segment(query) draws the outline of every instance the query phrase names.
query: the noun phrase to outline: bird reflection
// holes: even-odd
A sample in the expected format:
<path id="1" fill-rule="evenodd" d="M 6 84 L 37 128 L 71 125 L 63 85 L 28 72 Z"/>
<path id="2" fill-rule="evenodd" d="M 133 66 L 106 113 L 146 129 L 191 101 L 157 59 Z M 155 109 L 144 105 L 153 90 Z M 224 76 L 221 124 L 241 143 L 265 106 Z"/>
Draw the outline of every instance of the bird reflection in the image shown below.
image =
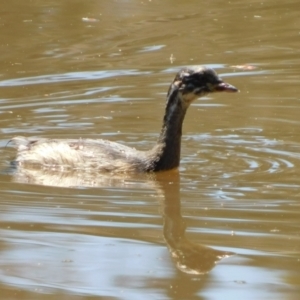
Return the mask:
<path id="1" fill-rule="evenodd" d="M 186 227 L 186 223 L 181 214 L 180 189 L 180 177 L 178 171 L 163 172 L 154 174 L 124 175 L 85 173 L 73 171 L 67 172 L 58 172 L 57 170 L 41 169 L 27 169 L 22 168 L 14 170 L 13 179 L 16 182 L 51 186 L 68 187 L 90 186 L 97 187 L 127 187 L 130 179 L 130 188 L 135 187 L 131 183 L 136 183 L 140 189 L 143 184 L 148 188 L 152 186 L 159 194 L 163 196 L 162 206 L 163 226 L 163 233 L 165 240 L 173 261 L 177 269 L 184 273 L 198 275 L 207 273 L 222 259 L 232 255 L 235 253 L 218 250 L 194 242 L 185 237 Z"/>
<path id="2" fill-rule="evenodd" d="M 185 235 L 186 227 L 186 223 L 181 214 L 180 189 L 180 178 L 178 172 L 174 172 L 167 174 L 158 181 L 163 188 L 164 194 L 163 212 L 164 228 L 164 237 L 167 243 L 168 248 L 172 258 L 177 268 L 184 273 L 193 274 L 204 274 L 209 272 L 215 265 L 219 261 L 234 254 L 235 253 L 218 250 L 190 241 Z M 163 174 L 158 174 L 158 177 Z"/>

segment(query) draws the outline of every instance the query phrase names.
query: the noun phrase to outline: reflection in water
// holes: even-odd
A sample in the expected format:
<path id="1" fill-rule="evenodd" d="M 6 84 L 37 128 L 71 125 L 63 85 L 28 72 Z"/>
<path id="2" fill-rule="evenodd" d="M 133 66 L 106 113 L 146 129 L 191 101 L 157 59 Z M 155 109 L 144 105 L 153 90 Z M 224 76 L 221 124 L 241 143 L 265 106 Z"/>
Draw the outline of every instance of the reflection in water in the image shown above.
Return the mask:
<path id="1" fill-rule="evenodd" d="M 181 217 L 180 187 L 179 174 L 174 172 L 171 178 L 167 178 L 168 180 L 164 180 L 158 181 L 164 192 L 165 199 L 164 200 L 164 208 L 163 212 L 164 224 L 164 236 L 168 246 L 171 255 L 178 269 L 184 273 L 193 274 L 205 274 L 211 270 L 219 260 L 234 254 L 234 253 L 216 250 L 212 248 L 199 244 L 197 244 L 187 239 L 185 235 L 186 227 L 185 219 Z"/>
<path id="2" fill-rule="evenodd" d="M 186 223 L 181 214 L 180 189 L 180 177 L 178 171 L 164 172 L 155 174 L 123 175 L 118 175 L 76 172 L 77 171 L 64 172 L 52 171 L 48 169 L 29 169 L 21 168 L 16 170 L 13 176 L 14 181 L 21 183 L 37 184 L 42 185 L 65 187 L 91 186 L 104 187 L 126 187 L 130 183 L 131 188 L 135 182 L 140 188 L 142 183 L 148 187 L 150 186 L 157 190 L 158 193 L 164 197 L 163 204 L 163 217 L 164 221 L 163 232 L 165 240 L 172 258 L 177 268 L 181 271 L 185 273 L 197 275 L 208 273 L 215 265 L 220 260 L 234 254 L 234 253 L 218 250 L 190 241 L 185 235 L 186 227 Z"/>

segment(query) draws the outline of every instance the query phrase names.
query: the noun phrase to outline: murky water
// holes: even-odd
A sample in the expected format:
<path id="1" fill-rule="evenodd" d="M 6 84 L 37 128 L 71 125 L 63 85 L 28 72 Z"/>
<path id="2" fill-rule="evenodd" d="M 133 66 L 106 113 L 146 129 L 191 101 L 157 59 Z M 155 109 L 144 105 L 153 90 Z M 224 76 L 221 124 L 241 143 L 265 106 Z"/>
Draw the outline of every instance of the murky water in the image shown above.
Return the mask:
<path id="1" fill-rule="evenodd" d="M 7 1 L 1 1 L 2 12 L 0 22 L 1 29 L 0 126 L 1 165 L 0 212 L 0 299 L 261 299 L 298 299 L 300 291 L 300 121 L 299 80 L 300 34 L 299 3 L 292 1 L 281 2 L 271 1 L 200 2 L 162 1 L 20 1 L 15 0 L 13 5 Z M 13 174 L 8 167 L 16 152 L 6 142 L 15 135 L 54 137 L 73 137 L 105 138 L 141 149 L 147 149 L 154 145 L 160 128 L 166 92 L 169 84 L 180 66 L 203 64 L 214 67 L 222 77 L 240 89 L 240 94 L 215 95 L 198 100 L 189 110 L 184 125 L 181 166 L 179 172 L 134 177 L 98 176 L 89 177 L 85 174 L 51 174 L 40 171 L 33 174 Z"/>

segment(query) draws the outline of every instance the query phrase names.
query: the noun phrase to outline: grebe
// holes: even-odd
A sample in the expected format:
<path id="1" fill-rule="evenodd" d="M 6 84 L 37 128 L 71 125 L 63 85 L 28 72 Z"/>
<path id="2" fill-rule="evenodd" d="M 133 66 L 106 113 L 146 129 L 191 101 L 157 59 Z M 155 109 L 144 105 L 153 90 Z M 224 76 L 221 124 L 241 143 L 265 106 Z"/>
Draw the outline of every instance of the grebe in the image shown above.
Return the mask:
<path id="1" fill-rule="evenodd" d="M 191 103 L 196 99 L 207 94 L 215 92 L 237 92 L 238 90 L 233 86 L 222 81 L 215 71 L 209 68 L 197 66 L 198 67 L 185 68 L 178 72 L 169 89 L 167 95 L 165 113 L 163 120 L 163 125 L 156 145 L 151 149 L 147 151 L 140 151 L 130 147 L 111 141 L 99 139 L 60 139 L 30 138 L 18 136 L 11 139 L 18 152 L 14 163 L 19 167 L 38 167 L 61 170 L 68 169 L 86 170 L 114 172 L 122 173 L 127 172 L 153 172 L 173 169 L 178 167 L 180 162 L 180 155 L 182 128 L 183 121 L 187 110 Z"/>

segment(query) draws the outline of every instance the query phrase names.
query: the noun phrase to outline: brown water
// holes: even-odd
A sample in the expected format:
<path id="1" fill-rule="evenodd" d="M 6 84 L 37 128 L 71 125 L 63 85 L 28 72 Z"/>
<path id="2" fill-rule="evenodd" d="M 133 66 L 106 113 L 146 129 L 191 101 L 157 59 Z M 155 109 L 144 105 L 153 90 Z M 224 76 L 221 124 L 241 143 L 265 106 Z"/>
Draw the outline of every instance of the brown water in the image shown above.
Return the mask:
<path id="1" fill-rule="evenodd" d="M 1 0 L 1 66 L 0 133 L 1 158 L 0 221 L 0 299 L 261 299 L 299 299 L 300 287 L 300 88 L 300 4 L 296 1 L 209 1 L 126 1 L 41 1 Z M 241 90 L 239 94 L 216 95 L 199 100 L 190 108 L 185 121 L 180 172 L 141 177 L 120 177 L 102 176 L 91 178 L 78 174 L 58 177 L 40 172 L 25 178 L 11 173 L 8 167 L 16 152 L 5 145 L 12 136 L 75 137 L 106 138 L 142 149 L 148 149 L 155 143 L 160 127 L 164 106 L 164 98 L 169 84 L 180 66 L 203 64 L 214 67 L 226 80 Z"/>

